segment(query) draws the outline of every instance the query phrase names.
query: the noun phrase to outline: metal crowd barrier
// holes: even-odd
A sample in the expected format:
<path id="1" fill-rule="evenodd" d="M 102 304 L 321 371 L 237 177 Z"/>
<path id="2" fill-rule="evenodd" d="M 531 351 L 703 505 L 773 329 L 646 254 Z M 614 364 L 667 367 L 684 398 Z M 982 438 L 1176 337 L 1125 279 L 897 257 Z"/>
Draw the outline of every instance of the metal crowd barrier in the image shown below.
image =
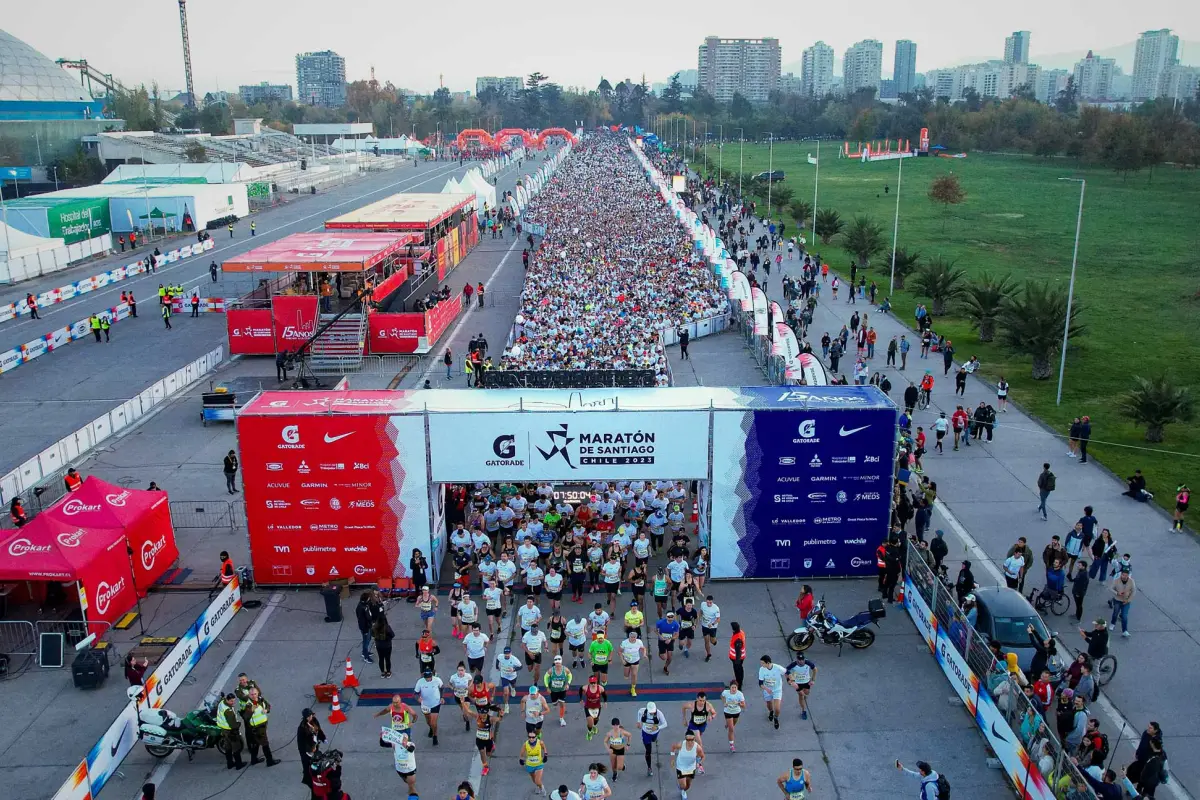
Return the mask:
<path id="1" fill-rule="evenodd" d="M 418 368 L 425 356 L 414 354 L 391 354 L 389 355 L 365 355 L 361 357 L 322 357 L 323 364 L 313 364 L 310 360 L 310 367 L 315 375 L 335 375 L 350 374 L 384 376 L 393 376 L 399 374 L 406 374 Z"/>
<path id="2" fill-rule="evenodd" d="M 0 654 L 10 656 L 32 656 L 37 654 L 38 638 L 37 631 L 31 621 L 0 621 Z"/>
<path id="3" fill-rule="evenodd" d="M 173 527 L 178 528 L 206 529 L 223 528 L 235 529 L 233 507 L 240 507 L 241 503 L 225 500 L 171 500 L 169 504 Z"/>
<path id="4" fill-rule="evenodd" d="M 97 635 L 97 640 L 102 639 L 109 633 L 110 624 L 105 622 L 96 622 L 86 623 L 81 620 L 39 620 L 34 623 L 38 637 L 46 633 L 59 633 L 63 634 L 65 642 L 67 648 L 73 648 L 80 641 L 89 636 L 89 626 L 104 626 L 104 631 Z"/>
<path id="5" fill-rule="evenodd" d="M 1057 738 L 1056 725 L 1047 723 L 1024 694 L 1017 680 L 1008 673 L 1006 665 L 995 659 L 985 639 L 970 625 L 949 588 L 942 583 L 915 548 L 909 548 L 906 571 L 918 593 L 937 618 L 938 631 L 946 631 L 946 637 L 980 682 L 979 691 L 989 693 L 1029 756 L 1024 774 L 1019 776 L 1021 795 L 1026 796 L 1025 789 L 1035 766 L 1052 789 L 1057 790 L 1061 783 L 1081 786 L 1090 798 L 1096 797 L 1078 769 L 1069 758 L 1074 754 Z M 1110 732 L 1116 742 L 1116 732 Z M 1056 793 L 1061 797 L 1065 791 Z"/>

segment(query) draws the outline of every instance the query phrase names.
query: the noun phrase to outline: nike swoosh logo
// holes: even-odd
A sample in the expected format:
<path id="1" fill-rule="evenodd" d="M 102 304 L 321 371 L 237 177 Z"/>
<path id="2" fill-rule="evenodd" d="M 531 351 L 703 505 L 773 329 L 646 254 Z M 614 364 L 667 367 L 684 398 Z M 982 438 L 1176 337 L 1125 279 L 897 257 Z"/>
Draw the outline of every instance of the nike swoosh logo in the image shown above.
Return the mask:
<path id="1" fill-rule="evenodd" d="M 328 434 L 324 434 L 324 443 L 333 443 L 349 436 L 354 433 L 353 431 L 347 433 L 336 436 L 331 436 Z"/>
<path id="2" fill-rule="evenodd" d="M 866 429 L 871 426 L 868 425 L 848 430 L 843 426 L 840 428 L 839 432 L 840 436 L 845 437 Z"/>
<path id="3" fill-rule="evenodd" d="M 110 757 L 114 758 L 120 748 L 124 738 L 129 729 L 128 725 L 124 726 L 118 739 L 111 747 L 110 753 Z"/>

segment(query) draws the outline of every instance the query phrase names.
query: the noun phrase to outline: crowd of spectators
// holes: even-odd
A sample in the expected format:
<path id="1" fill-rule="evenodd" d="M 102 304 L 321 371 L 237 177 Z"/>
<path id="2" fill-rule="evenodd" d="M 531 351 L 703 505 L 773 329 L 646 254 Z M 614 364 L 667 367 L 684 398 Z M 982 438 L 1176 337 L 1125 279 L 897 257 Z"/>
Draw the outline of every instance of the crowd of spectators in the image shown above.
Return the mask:
<path id="1" fill-rule="evenodd" d="M 545 233 L 529 263 L 512 345 L 504 351 L 501 368 L 519 370 L 608 369 L 654 369 L 661 385 L 666 383 L 667 357 L 660 344 L 659 331 L 723 311 L 727 302 L 715 277 L 685 231 L 645 175 L 625 136 L 590 135 L 575 148 L 550 182 L 530 204 L 524 216 L 528 225 L 545 226 Z"/>

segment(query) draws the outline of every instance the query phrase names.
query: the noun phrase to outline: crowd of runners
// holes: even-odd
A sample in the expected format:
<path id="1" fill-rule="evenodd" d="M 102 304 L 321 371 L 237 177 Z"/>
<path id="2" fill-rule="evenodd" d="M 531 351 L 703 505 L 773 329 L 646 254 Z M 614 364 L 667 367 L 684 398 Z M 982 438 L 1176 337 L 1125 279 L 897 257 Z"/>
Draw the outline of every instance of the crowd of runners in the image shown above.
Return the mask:
<path id="1" fill-rule="evenodd" d="M 694 490 L 679 480 L 595 482 L 580 502 L 567 502 L 550 483 L 456 486 L 451 504 L 459 514 L 448 542 L 455 582 L 444 598 L 424 587 L 413 600 L 424 627 L 413 652 L 421 675 L 413 690 L 420 710 L 412 709 L 399 694 L 378 715 L 390 718 L 396 772 L 416 793 L 416 726 L 423 717 L 430 745 L 439 746 L 439 718 L 450 712 L 474 740 L 486 777 L 497 758 L 499 728 L 525 725 L 512 753 L 538 793 L 550 794 L 543 777 L 550 752 L 541 731 L 548 721 L 564 728 L 577 724 L 585 741 L 600 740 L 595 753 L 606 756 L 581 777 L 578 793 L 581 800 L 602 800 L 626 771 L 626 756 L 640 748 L 648 777 L 654 775 L 655 759 L 667 751 L 682 798 L 703 770 L 708 725 L 723 729 L 729 751 L 736 752 L 736 725 L 761 692 L 768 727 L 780 729 L 785 695 L 794 690 L 801 719 L 807 719 L 807 701 L 817 674 L 816 665 L 801 655 L 785 665 L 768 656 L 748 656 L 745 635 L 737 621 L 725 621 L 715 597 L 707 587 L 708 550 L 696 537 L 690 514 Z M 655 668 L 668 676 L 691 660 L 710 662 L 714 657 L 730 659 L 733 678 L 684 702 L 677 715 L 650 701 L 626 719 L 605 713 L 612 689 L 637 698 L 639 678 Z M 360 599 L 359 623 L 364 630 L 363 657 L 370 660 L 370 642 L 384 642 L 379 669 L 390 675 L 390 646 L 371 633 L 386 629 L 386 608 L 370 591 Z M 802 798 L 812 779 L 801 763 L 779 779 L 792 787 L 789 796 Z M 435 626 L 442 615 L 449 617 L 450 635 L 461 647 L 436 641 Z M 744 661 L 757 662 L 757 692 L 746 693 Z M 681 734 L 659 738 L 678 721 Z M 514 713 L 521 722 L 504 723 Z"/>
<path id="2" fill-rule="evenodd" d="M 650 183 L 624 136 L 584 139 L 523 215 L 528 226 L 544 226 L 546 232 L 529 261 L 513 344 L 504 352 L 501 368 L 535 370 L 558 369 L 652 369 L 665 380 L 667 358 L 659 343 L 659 332 L 689 320 L 712 316 L 724 308 L 727 302 L 708 265 L 694 252 L 693 243 Z"/>

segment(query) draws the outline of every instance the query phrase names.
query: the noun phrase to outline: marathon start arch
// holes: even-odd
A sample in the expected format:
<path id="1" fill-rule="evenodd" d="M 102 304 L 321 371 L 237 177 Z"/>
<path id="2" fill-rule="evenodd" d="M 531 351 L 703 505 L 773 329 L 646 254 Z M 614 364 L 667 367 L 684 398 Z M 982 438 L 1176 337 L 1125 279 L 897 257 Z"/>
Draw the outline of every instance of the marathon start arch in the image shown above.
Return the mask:
<path id="1" fill-rule="evenodd" d="M 527 130 L 516 128 L 507 128 L 499 131 L 493 137 L 494 142 L 497 147 L 503 146 L 509 142 L 513 137 L 519 137 L 522 141 L 523 146 L 530 148 L 537 146 L 537 139 Z"/>
<path id="2" fill-rule="evenodd" d="M 537 137 L 537 147 L 544 148 L 549 137 L 559 136 L 572 144 L 576 144 L 576 138 L 574 134 L 563 128 L 554 127 L 542 130 Z"/>
<path id="3" fill-rule="evenodd" d="M 439 572 L 446 540 L 444 485 L 453 483 L 545 481 L 578 485 L 600 480 L 669 479 L 691 482 L 699 505 L 697 536 L 710 547 L 712 578 L 861 576 L 875 573 L 874 548 L 888 536 L 896 408 L 875 386 L 533 390 L 316 391 L 260 393 L 239 412 L 237 422 L 252 561 L 256 581 L 264 585 L 319 584 L 338 577 L 364 583 L 433 579 Z M 415 548 L 429 555 L 430 575 L 411 576 L 408 564 Z"/>
<path id="4" fill-rule="evenodd" d="M 487 131 L 480 129 L 467 129 L 462 131 L 457 135 L 456 140 L 457 145 L 460 150 L 465 150 L 469 149 L 472 142 L 477 142 L 483 147 L 489 149 L 494 148 L 496 144 L 492 137 Z"/>

